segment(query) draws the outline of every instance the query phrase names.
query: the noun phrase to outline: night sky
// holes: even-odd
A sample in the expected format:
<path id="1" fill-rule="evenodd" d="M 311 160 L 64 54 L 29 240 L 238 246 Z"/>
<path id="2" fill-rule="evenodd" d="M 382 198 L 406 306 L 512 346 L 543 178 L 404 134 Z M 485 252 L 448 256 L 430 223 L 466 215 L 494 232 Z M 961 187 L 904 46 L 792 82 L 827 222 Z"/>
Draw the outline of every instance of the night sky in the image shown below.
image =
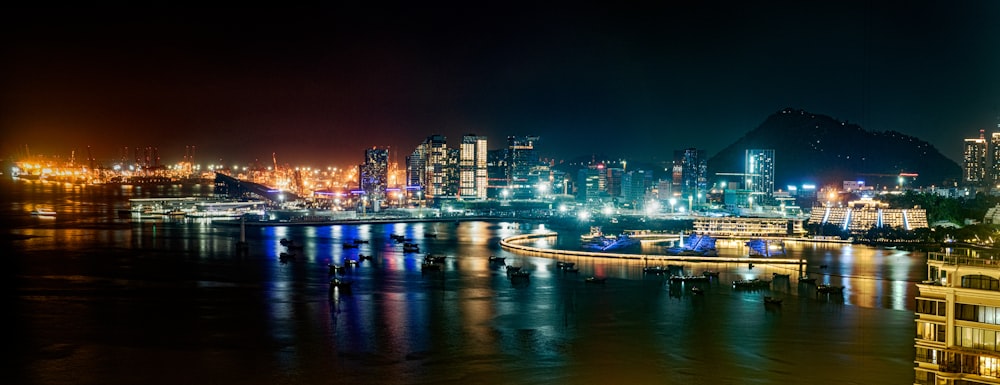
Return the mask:
<path id="1" fill-rule="evenodd" d="M 996 128 L 1000 99 L 1000 1 L 901 1 L 739 2 L 697 1 L 680 5 L 548 6 L 469 2 L 470 7 L 413 2 L 404 7 L 387 3 L 313 8 L 151 8 L 131 10 L 114 8 L 6 9 L 3 13 L 0 113 L 2 156 L 21 154 L 26 144 L 33 154 L 85 157 L 87 146 L 99 160 L 111 162 L 124 146 L 156 146 L 165 162 L 180 161 L 187 145 L 197 146 L 199 163 L 269 161 L 274 152 L 280 163 L 342 166 L 360 163 L 365 147 L 389 146 L 400 163 L 429 134 L 444 134 L 453 145 L 467 132 L 488 136 L 491 149 L 501 147 L 508 135 L 538 135 L 541 155 L 562 159 L 595 153 L 641 160 L 668 159 L 676 148 L 698 147 L 711 156 L 784 107 L 800 108 L 862 125 L 865 129 L 899 131 L 929 141 L 950 158 L 960 161 L 961 139 Z"/>

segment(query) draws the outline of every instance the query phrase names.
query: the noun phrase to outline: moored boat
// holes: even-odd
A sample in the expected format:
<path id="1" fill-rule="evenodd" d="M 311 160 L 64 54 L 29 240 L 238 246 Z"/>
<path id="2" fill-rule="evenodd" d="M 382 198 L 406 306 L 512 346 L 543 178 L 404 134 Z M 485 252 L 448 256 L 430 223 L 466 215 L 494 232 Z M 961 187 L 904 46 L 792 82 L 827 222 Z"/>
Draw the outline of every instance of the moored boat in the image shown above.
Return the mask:
<path id="1" fill-rule="evenodd" d="M 775 305 L 779 305 L 782 303 L 783 299 L 769 296 L 765 296 L 764 295 L 763 300 L 765 304 Z"/>
<path id="2" fill-rule="evenodd" d="M 585 278 L 585 283 L 603 284 L 606 282 L 606 278 L 600 278 L 593 276 Z"/>

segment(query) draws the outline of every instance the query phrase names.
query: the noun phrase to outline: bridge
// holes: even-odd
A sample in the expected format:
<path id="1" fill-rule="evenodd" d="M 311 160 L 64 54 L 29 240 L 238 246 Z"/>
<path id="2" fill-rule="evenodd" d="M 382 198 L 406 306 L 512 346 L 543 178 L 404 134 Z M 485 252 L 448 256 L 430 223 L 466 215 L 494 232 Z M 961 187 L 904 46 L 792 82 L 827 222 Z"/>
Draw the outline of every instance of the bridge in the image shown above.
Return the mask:
<path id="1" fill-rule="evenodd" d="M 217 172 L 215 179 L 215 193 L 218 195 L 225 195 L 230 198 L 236 199 L 241 198 L 245 198 L 251 195 L 255 195 L 270 202 L 277 202 L 292 201 L 300 199 L 297 195 L 287 191 L 281 191 L 261 184 L 245 181 Z"/>

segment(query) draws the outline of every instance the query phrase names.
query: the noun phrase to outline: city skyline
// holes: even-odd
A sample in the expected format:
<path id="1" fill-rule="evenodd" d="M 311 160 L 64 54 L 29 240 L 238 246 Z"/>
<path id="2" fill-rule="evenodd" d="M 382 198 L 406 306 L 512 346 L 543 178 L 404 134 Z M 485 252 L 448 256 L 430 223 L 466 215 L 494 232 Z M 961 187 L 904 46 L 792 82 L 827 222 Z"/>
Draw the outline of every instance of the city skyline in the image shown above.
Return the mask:
<path id="1" fill-rule="evenodd" d="M 359 164 L 365 148 L 385 147 L 399 164 L 425 136 L 439 134 L 456 143 L 468 132 L 491 138 L 491 150 L 509 136 L 538 135 L 541 154 L 564 159 L 589 154 L 627 154 L 637 160 L 670 160 L 676 149 L 699 148 L 710 157 L 784 107 L 801 108 L 880 131 L 894 130 L 926 140 L 960 165 L 963 139 L 996 128 L 1000 76 L 990 69 L 1000 64 L 1000 30 L 987 17 L 997 13 L 998 4 L 972 1 L 957 4 L 907 3 L 905 7 L 857 2 L 806 5 L 795 3 L 663 6 L 643 9 L 599 8 L 464 9 L 387 7 L 379 10 L 337 7 L 287 9 L 166 10 L 151 15 L 106 9 L 12 9 L 7 29 L 3 126 L 3 157 L 29 145 L 33 153 L 84 158 L 89 147 L 97 159 L 115 159 L 122 147 L 156 146 L 164 159 L 181 158 L 186 146 L 196 146 L 200 155 L 243 164 L 276 155 L 280 163 Z"/>

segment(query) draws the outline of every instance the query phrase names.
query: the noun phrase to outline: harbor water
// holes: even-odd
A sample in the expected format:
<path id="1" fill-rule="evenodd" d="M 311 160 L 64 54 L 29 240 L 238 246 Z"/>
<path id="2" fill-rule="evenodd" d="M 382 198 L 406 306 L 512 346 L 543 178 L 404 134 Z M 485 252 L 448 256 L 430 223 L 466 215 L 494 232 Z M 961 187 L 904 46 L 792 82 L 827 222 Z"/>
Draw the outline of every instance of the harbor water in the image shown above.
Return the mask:
<path id="1" fill-rule="evenodd" d="M 200 219 L 119 215 L 131 198 L 209 195 L 213 186 L 91 186 L 5 179 L 0 184 L 9 285 L 8 310 L 13 316 L 9 377 L 19 384 L 438 384 L 777 384 L 911 384 L 914 378 L 914 284 L 925 279 L 924 254 L 854 245 L 786 242 L 784 257 L 805 259 L 806 266 L 728 263 L 675 263 L 688 274 L 717 269 L 719 277 L 706 282 L 671 283 L 665 275 L 645 274 L 642 269 L 654 262 L 577 257 L 557 259 L 514 254 L 500 249 L 499 239 L 518 234 L 557 230 L 560 238 L 541 242 L 541 246 L 577 249 L 586 226 L 556 229 L 543 222 L 485 221 L 246 228 L 246 252 L 237 247 L 241 228 Z M 371 257 L 337 275 L 352 287 L 330 290 L 330 265 L 342 266 L 362 255 Z M 797 282 L 803 272 L 820 282 L 845 287 L 842 295 L 818 294 L 813 284 Z M 769 290 L 735 290 L 732 281 L 752 278 L 773 279 Z M 746 252 L 742 242 L 719 240 L 719 255 L 734 256 Z M 440 271 L 421 270 L 424 255 L 445 255 Z M 408 254 L 390 235 L 402 235 L 419 245 L 421 252 Z M 517 266 L 531 274 L 527 280 L 510 278 L 507 266 Z M 557 262 L 573 262 L 579 271 L 571 274 L 555 267 Z M 646 245 L 632 252 L 662 253 L 661 246 Z M 58 212 L 50 217 L 30 215 L 40 207 Z M 782 298 L 782 305 L 764 305 L 763 296 Z M 585 282 L 588 276 L 608 278 L 603 284 Z M 286 248 L 280 240 L 292 240 L 302 248 Z M 490 262 L 490 255 L 506 258 L 503 264 Z M 367 242 L 348 249 L 355 239 Z M 282 261 L 281 253 L 296 254 Z"/>

